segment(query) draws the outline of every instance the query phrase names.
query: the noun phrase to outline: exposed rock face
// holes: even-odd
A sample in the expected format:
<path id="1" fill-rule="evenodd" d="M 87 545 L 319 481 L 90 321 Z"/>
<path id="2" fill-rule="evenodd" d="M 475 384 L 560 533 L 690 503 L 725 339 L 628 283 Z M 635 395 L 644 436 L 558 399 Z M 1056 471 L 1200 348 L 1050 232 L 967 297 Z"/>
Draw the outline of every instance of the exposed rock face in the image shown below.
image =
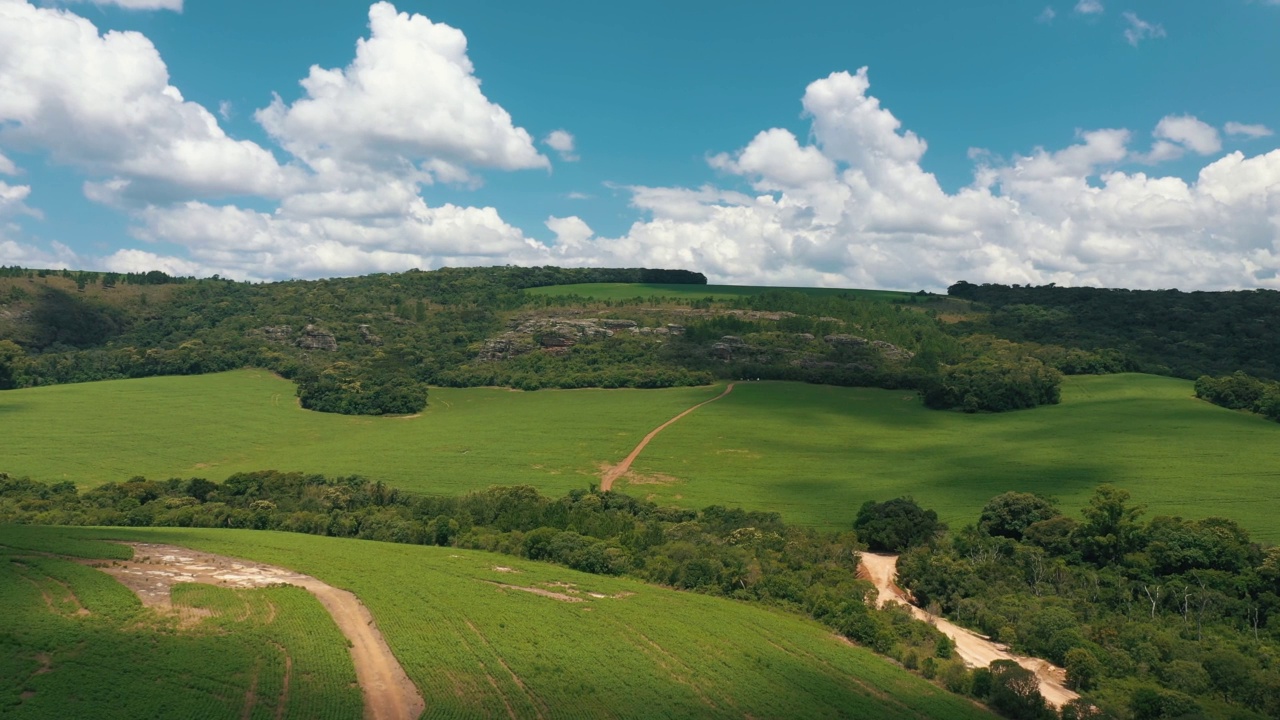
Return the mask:
<path id="1" fill-rule="evenodd" d="M 478 355 L 479 359 L 488 360 L 503 360 L 522 355 L 533 350 L 534 346 L 526 339 L 503 336 L 491 339 L 485 342 Z"/>
<path id="2" fill-rule="evenodd" d="M 674 335 L 683 335 L 686 329 L 685 326 L 677 324 L 667 324 L 666 329 L 669 334 Z"/>
<path id="3" fill-rule="evenodd" d="M 338 349 L 336 339 L 333 334 L 313 324 L 309 324 L 303 328 L 301 336 L 296 341 L 297 346 L 304 349 L 332 352 Z"/>
<path id="4" fill-rule="evenodd" d="M 631 320 L 621 319 L 599 319 L 599 325 L 605 328 L 613 330 L 634 328 L 638 326 L 637 322 Z"/>
<path id="5" fill-rule="evenodd" d="M 914 353 L 884 341 L 877 340 L 870 343 L 872 347 L 876 348 L 881 354 L 885 358 L 892 361 L 908 361 L 914 357 Z"/>
<path id="6" fill-rule="evenodd" d="M 293 337 L 293 328 L 288 325 L 282 325 L 278 326 L 268 326 L 260 328 L 260 332 L 270 341 L 285 344 L 289 343 Z"/>
<path id="7" fill-rule="evenodd" d="M 372 332 L 368 324 L 361 324 L 357 328 L 364 343 L 375 346 L 381 346 L 383 342 L 382 338 Z"/>
<path id="8" fill-rule="evenodd" d="M 824 336 L 824 341 L 833 346 L 855 347 L 862 347 L 868 345 L 869 341 L 862 337 L 846 334 L 832 334 Z"/>

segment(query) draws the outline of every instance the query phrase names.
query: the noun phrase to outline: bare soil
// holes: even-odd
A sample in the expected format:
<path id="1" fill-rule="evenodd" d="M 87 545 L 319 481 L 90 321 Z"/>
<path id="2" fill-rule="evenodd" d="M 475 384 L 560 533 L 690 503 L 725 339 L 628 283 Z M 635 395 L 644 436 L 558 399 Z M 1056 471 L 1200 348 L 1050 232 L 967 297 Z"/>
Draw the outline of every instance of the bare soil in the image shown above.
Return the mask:
<path id="1" fill-rule="evenodd" d="M 1012 660 L 1035 674 L 1038 679 L 1041 693 L 1052 706 L 1060 707 L 1079 695 L 1065 687 L 1066 671 L 1042 659 L 1015 655 L 1009 652 L 1007 647 L 940 617 L 929 613 L 913 604 L 912 598 L 895 583 L 898 555 L 871 553 L 861 553 L 861 574 L 874 584 L 878 591 L 877 606 L 882 606 L 887 602 L 897 602 L 909 606 L 913 616 L 934 625 L 937 629 L 955 641 L 957 654 L 969 667 L 986 667 L 994 660 Z"/>
<path id="2" fill-rule="evenodd" d="M 616 480 L 628 472 L 632 464 L 651 441 L 666 428 L 705 405 L 718 400 L 728 395 L 734 389 L 735 383 L 730 383 L 720 395 L 693 406 L 680 413 L 648 433 L 623 461 L 603 471 L 601 478 L 601 491 L 609 491 Z"/>
<path id="3" fill-rule="evenodd" d="M 113 576 L 136 593 L 146 606 L 172 609 L 171 588 L 175 583 L 198 582 L 233 588 L 252 588 L 286 584 L 303 588 L 315 596 L 326 609 L 350 644 L 350 651 L 364 699 L 364 717 L 368 720 L 417 719 L 425 709 L 425 702 L 389 648 L 369 612 L 353 593 L 333 587 L 313 577 L 278 567 L 195 551 L 175 546 L 143 543 L 129 543 L 134 549 L 134 561 L 93 561 L 93 565 Z"/>

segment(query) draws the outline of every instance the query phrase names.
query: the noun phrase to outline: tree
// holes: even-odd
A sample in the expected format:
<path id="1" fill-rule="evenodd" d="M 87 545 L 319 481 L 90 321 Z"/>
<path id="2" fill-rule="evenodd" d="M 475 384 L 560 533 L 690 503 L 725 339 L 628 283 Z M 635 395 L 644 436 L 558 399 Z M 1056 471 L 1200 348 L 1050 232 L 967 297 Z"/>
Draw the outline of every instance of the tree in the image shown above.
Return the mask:
<path id="1" fill-rule="evenodd" d="M 1081 510 L 1086 522 L 1078 529 L 1078 536 L 1082 538 L 1086 555 L 1091 559 L 1103 564 L 1117 561 L 1140 544 L 1141 528 L 1137 520 L 1143 512 L 1143 507 L 1127 505 L 1131 497 L 1129 492 L 1107 484 L 1098 487 L 1088 506 Z"/>
<path id="2" fill-rule="evenodd" d="M 24 354 L 21 348 L 11 340 L 0 340 L 0 390 L 14 389 L 17 385 L 15 366 L 18 359 Z"/>
<path id="3" fill-rule="evenodd" d="M 861 507 L 853 525 L 859 536 L 874 551 L 901 552 L 909 548 L 927 543 L 947 527 L 939 522 L 936 511 L 922 509 L 913 499 L 906 497 L 879 503 L 868 501 Z"/>
<path id="4" fill-rule="evenodd" d="M 978 526 L 989 534 L 1021 540 L 1026 530 L 1030 525 L 1059 516 L 1060 512 L 1054 506 L 1053 501 L 1034 494 L 1012 491 L 994 497 L 983 507 Z"/>
<path id="5" fill-rule="evenodd" d="M 1039 690 L 1039 683 L 1034 673 L 1022 667 L 1012 660 L 997 660 L 990 663 L 991 679 L 991 687 L 989 699 L 991 707 L 1004 716 L 1018 720 L 1037 720 L 1041 718 L 1051 718 L 1056 715 L 1049 709 L 1043 696 Z"/>
<path id="6" fill-rule="evenodd" d="M 1239 699 L 1247 696 L 1253 685 L 1253 662 L 1238 651 L 1226 649 L 1218 649 L 1205 656 L 1202 662 L 1213 686 L 1222 696 L 1224 700 Z"/>
<path id="7" fill-rule="evenodd" d="M 1098 680 L 1102 676 L 1103 666 L 1091 652 L 1084 648 L 1074 648 L 1067 651 L 1065 657 L 1065 665 L 1067 673 L 1067 684 L 1070 688 L 1081 691 L 1087 691 L 1095 687 Z"/>

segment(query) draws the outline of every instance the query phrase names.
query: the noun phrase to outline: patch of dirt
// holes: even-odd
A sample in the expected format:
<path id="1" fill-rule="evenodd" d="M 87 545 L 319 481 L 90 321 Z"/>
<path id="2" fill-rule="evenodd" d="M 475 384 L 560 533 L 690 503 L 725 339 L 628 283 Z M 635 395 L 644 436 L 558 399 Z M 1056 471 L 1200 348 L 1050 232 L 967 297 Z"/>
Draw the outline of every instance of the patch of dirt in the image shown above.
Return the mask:
<path id="1" fill-rule="evenodd" d="M 650 442 L 659 434 L 668 427 L 703 406 L 716 401 L 730 394 L 735 387 L 735 383 L 730 383 L 720 395 L 697 404 L 685 410 L 648 433 L 624 460 L 602 472 L 600 491 L 605 492 L 611 490 L 614 482 L 628 472 L 632 464 Z"/>
<path id="2" fill-rule="evenodd" d="M 275 716 L 275 720 L 283 720 L 288 703 L 291 686 L 293 663 L 292 657 L 284 646 L 275 644 L 284 656 L 285 662 L 285 670 L 280 693 L 277 699 Z M 274 604 L 272 608 L 274 612 Z"/>
<path id="3" fill-rule="evenodd" d="M 554 599 L 563 602 L 575 603 L 584 602 L 583 598 L 573 596 L 555 592 L 541 588 L 507 584 L 489 581 L 484 581 L 503 589 L 516 590 Z"/>
<path id="4" fill-rule="evenodd" d="M 416 718 L 425 711 L 425 702 L 387 645 L 368 610 L 353 593 L 333 587 L 313 577 L 282 568 L 192 550 L 175 546 L 143 543 L 126 543 L 134 549 L 134 561 L 86 562 L 108 573 L 135 592 L 146 606 L 164 609 L 172 608 L 171 587 L 179 582 L 198 582 L 233 588 L 255 588 L 286 584 L 303 588 L 316 597 L 330 614 L 348 642 L 358 681 L 364 698 L 365 718 L 372 720 Z"/>
<path id="5" fill-rule="evenodd" d="M 518 574 L 522 572 L 520 571 L 509 567 L 503 566 L 494 566 L 492 569 L 497 572 L 504 573 L 513 573 Z"/>
<path id="6" fill-rule="evenodd" d="M 34 676 L 43 675 L 52 672 L 52 656 L 46 652 L 43 652 L 36 654 L 35 659 L 40 663 L 40 667 L 31 674 Z"/>
<path id="7" fill-rule="evenodd" d="M 628 485 L 670 485 L 683 482 L 680 478 L 660 473 L 646 474 L 640 474 L 629 470 L 621 479 L 625 480 Z"/>
<path id="8" fill-rule="evenodd" d="M 956 654 L 970 667 L 986 667 L 995 660 L 1013 660 L 1036 675 L 1041 693 L 1052 706 L 1059 707 L 1080 696 L 1065 687 L 1066 671 L 1042 659 L 1015 655 L 1008 652 L 1007 647 L 940 617 L 929 613 L 914 605 L 911 596 L 895 584 L 897 555 L 870 553 L 862 553 L 859 576 L 872 581 L 878 591 L 877 606 L 882 606 L 887 602 L 896 602 L 909 606 L 914 617 L 932 624 L 940 631 L 956 642 Z"/>

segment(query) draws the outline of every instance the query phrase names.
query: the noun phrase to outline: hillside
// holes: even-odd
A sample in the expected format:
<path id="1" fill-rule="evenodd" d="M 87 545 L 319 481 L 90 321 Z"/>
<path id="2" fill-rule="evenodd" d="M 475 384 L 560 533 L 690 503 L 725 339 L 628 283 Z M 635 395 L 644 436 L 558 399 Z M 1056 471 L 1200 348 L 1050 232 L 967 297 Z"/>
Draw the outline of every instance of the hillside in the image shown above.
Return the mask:
<path id="1" fill-rule="evenodd" d="M 284 566 L 353 592 L 366 605 L 434 717 L 744 717 L 974 718 L 990 716 L 967 700 L 952 695 L 861 648 L 849 646 L 815 623 L 758 607 L 479 552 L 247 531 L 128 529 L 96 530 L 58 529 L 54 548 L 66 548 L 69 538 L 107 538 L 167 543 Z M 24 557 L 21 562 L 58 574 L 92 614 L 64 616 L 45 606 L 39 595 L 7 582 L 13 609 L 65 634 L 96 626 L 95 652 L 116 652 L 115 668 L 138 667 L 107 682 L 96 665 L 77 663 L 75 646 L 58 645 L 41 633 L 19 632 L 12 663 L 41 672 L 5 675 L 3 692 L 15 698 L 14 717 L 41 717 L 62 689 L 81 683 L 76 708 L 100 717 L 145 712 L 158 697 L 143 646 L 160 642 L 175 670 L 187 660 L 168 696 L 171 709 L 197 706 L 200 717 L 237 717 L 252 707 L 269 717 L 341 717 L 341 705 L 301 705 L 297 684 L 282 689 L 282 682 L 306 680 L 298 665 L 289 676 L 273 650 L 259 650 L 277 661 L 263 665 L 247 647 L 253 637 L 301 622 L 303 609 L 319 607 L 300 591 L 184 588 L 184 601 L 199 606 L 215 598 L 223 607 L 259 608 L 292 593 L 302 598 L 269 618 L 253 610 L 236 618 L 222 613 L 165 635 L 152 635 L 147 626 L 158 621 L 105 576 L 71 563 L 36 564 Z M 51 546 L 48 529 L 0 527 L 0 543 L 10 557 L 23 555 L 23 548 Z M 130 609 L 134 629 L 105 623 L 98 617 L 108 602 Z M 68 550 L 86 556 L 119 557 L 120 547 L 78 543 Z M 246 692 L 270 699 L 246 709 Z M 295 663 L 307 658 L 296 646 L 284 643 Z M 220 653 L 218 665 L 206 664 L 210 652 Z M 236 630 L 230 635 L 206 631 L 215 628 Z"/>

